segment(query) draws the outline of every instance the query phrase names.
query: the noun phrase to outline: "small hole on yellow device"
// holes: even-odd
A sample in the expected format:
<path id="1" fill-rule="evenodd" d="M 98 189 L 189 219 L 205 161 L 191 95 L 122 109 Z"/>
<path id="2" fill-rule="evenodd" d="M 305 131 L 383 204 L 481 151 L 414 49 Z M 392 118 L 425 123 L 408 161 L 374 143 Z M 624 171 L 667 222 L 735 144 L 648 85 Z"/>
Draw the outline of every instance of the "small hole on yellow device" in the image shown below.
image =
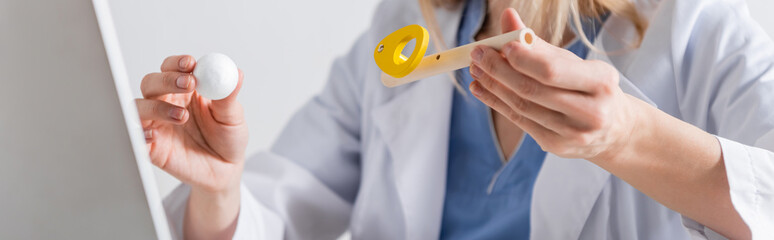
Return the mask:
<path id="1" fill-rule="evenodd" d="M 437 55 L 436 58 L 436 60 L 439 60 L 440 59 L 440 55 Z"/>

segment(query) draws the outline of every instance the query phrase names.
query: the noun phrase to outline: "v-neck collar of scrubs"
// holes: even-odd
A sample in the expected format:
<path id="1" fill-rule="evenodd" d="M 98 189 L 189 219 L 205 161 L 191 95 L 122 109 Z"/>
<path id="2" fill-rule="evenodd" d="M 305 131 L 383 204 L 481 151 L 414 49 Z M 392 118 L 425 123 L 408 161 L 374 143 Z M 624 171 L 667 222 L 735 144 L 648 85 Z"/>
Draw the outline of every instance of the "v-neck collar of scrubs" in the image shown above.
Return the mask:
<path id="1" fill-rule="evenodd" d="M 535 180 L 546 154 L 530 135 L 524 134 L 517 148 L 506 162 L 499 144 L 492 119 L 491 110 L 471 94 L 467 87 L 463 87 L 464 91 L 455 91 L 452 103 L 446 189 L 440 237 L 446 239 L 529 239 L 529 220 L 532 192 Z M 486 0 L 470 0 L 466 2 L 457 37 L 458 45 L 471 43 L 483 25 L 486 15 Z M 456 72 L 456 80 L 463 86 L 468 86 L 473 80 L 467 67 Z M 581 41 L 574 41 L 567 48 L 583 58 L 589 52 Z M 585 34 L 593 41 L 594 31 Z M 597 28 L 584 26 L 584 30 Z"/>

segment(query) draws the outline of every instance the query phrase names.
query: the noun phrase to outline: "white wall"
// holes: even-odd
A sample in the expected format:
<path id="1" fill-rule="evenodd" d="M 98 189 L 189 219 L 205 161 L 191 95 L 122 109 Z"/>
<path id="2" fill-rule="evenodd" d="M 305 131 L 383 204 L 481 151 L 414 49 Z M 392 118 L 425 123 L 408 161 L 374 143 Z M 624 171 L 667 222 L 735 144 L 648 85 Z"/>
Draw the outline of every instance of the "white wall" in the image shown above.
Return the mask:
<path id="1" fill-rule="evenodd" d="M 110 2 L 130 77 L 136 96 L 140 96 L 139 83 L 146 73 L 158 71 L 158 66 L 166 55 L 187 53 L 198 57 L 209 52 L 221 52 L 231 56 L 247 76 L 239 100 L 244 104 L 250 131 L 249 154 L 267 148 L 293 112 L 321 88 L 327 76 L 332 60 L 345 52 L 359 34 L 367 28 L 378 0 L 299 0 L 295 1 L 225 0 L 214 1 L 202 0 L 111 0 Z M 768 12 L 774 8 L 774 0 L 748 0 L 753 15 L 763 24 L 770 35 L 774 37 L 774 16 Z M 157 170 L 160 192 L 165 196 L 178 182 L 162 172 Z"/>

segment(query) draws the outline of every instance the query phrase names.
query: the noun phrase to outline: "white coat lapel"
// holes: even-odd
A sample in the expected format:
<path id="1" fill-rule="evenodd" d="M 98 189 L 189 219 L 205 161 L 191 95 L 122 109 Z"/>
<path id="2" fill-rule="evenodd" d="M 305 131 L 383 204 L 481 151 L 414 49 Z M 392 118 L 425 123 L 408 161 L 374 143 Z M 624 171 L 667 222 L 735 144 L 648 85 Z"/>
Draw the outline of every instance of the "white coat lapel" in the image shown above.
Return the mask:
<path id="1" fill-rule="evenodd" d="M 565 159 L 552 154 L 548 154 L 538 175 L 533 192 L 533 197 L 531 209 L 531 239 L 578 239 L 589 215 L 600 194 L 611 176 L 609 172 L 586 160 L 580 159 Z M 648 98 L 622 74 L 620 81 L 620 86 L 624 92 L 641 99 L 653 105 L 652 101 Z M 599 57 L 600 60 L 609 62 L 609 59 Z"/>
<path id="2" fill-rule="evenodd" d="M 530 220 L 531 224 L 531 239 L 577 239 L 592 208 L 605 184 L 610 177 L 610 173 L 585 160 L 579 159 L 564 159 L 552 154 L 548 154 L 539 173 L 534 186 Z"/>
<path id="3" fill-rule="evenodd" d="M 447 159 L 452 97 L 454 86 L 447 74 L 432 77 L 404 86 L 405 90 L 387 102 L 374 108 L 372 112 L 375 125 L 387 146 L 393 163 L 396 185 L 405 218 L 406 239 L 437 239 L 439 234 L 445 193 Z M 454 10 L 437 10 L 436 15 L 444 40 L 449 44 L 454 44 L 461 13 L 460 9 Z M 436 49 L 431 46 L 427 48 L 429 53 Z"/>
<path id="4" fill-rule="evenodd" d="M 407 90 L 385 104 L 374 109 L 372 113 L 376 127 L 387 145 L 392 161 L 397 190 L 405 218 L 406 239 L 430 239 L 437 238 L 443 206 L 443 200 L 445 189 L 450 111 L 451 99 L 453 86 L 445 76 L 441 76 L 423 80 L 416 83 Z"/>

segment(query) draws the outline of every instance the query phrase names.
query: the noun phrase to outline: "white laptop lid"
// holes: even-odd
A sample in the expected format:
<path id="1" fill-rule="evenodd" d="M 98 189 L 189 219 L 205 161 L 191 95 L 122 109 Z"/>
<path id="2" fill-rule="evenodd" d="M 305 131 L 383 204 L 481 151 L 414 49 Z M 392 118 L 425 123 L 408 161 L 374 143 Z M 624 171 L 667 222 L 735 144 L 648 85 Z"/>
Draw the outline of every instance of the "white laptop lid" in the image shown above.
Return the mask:
<path id="1" fill-rule="evenodd" d="M 106 0 L 51 1 L 0 0 L 0 239 L 170 239 L 169 231 L 148 158 L 141 129 L 124 68 Z"/>

